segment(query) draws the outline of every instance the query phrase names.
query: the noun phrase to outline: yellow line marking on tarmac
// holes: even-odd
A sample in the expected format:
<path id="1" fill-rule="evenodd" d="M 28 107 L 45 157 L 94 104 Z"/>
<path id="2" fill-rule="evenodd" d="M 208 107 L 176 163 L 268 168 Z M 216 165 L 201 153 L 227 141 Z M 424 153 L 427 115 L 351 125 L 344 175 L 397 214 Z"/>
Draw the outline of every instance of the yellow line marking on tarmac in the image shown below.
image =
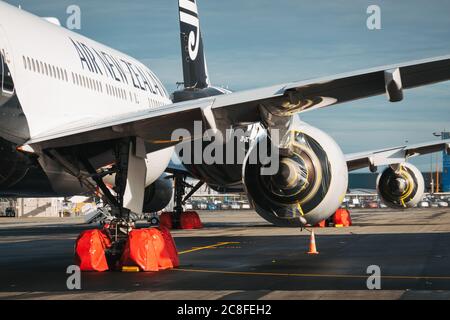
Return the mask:
<path id="1" fill-rule="evenodd" d="M 214 249 L 223 246 L 233 244 L 240 244 L 240 242 L 220 242 L 212 245 L 201 247 L 195 247 L 189 250 L 182 251 L 178 253 L 179 255 L 203 250 L 210 249 Z"/>
<path id="2" fill-rule="evenodd" d="M 216 270 L 192 269 L 177 268 L 173 271 L 189 272 L 200 273 L 208 273 L 223 274 L 232 275 L 255 276 L 270 276 L 293 277 L 299 277 L 322 278 L 347 278 L 362 279 L 366 279 L 371 275 L 360 275 L 326 274 L 307 274 L 287 273 L 265 272 L 248 272 Z M 380 277 L 383 279 L 404 280 L 450 280 L 450 276 L 397 276 L 389 275 L 385 276 L 381 275 Z"/>

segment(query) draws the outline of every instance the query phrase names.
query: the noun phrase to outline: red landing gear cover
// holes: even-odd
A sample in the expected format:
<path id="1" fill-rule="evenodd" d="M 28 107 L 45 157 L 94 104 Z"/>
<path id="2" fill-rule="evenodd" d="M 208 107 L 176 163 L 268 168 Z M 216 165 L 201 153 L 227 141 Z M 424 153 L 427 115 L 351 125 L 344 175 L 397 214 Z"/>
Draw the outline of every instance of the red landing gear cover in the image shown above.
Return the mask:
<path id="1" fill-rule="evenodd" d="M 172 221 L 172 215 L 168 212 L 164 212 L 160 215 L 159 220 L 160 218 L 160 226 L 162 226 L 168 229 L 172 229 L 173 226 Z"/>
<path id="2" fill-rule="evenodd" d="M 156 271 L 174 268 L 179 266 L 178 254 L 172 236 L 167 228 L 163 228 L 136 229 L 131 231 L 122 256 L 121 261 L 121 266 L 137 266 L 143 271 Z"/>
<path id="3" fill-rule="evenodd" d="M 111 242 L 107 235 L 103 231 L 95 229 L 96 230 L 88 230 L 81 233 L 76 242 L 75 253 L 75 259 L 77 264 L 82 271 L 105 271 L 109 270 L 105 254 L 105 249 L 111 246 Z"/>
<path id="4" fill-rule="evenodd" d="M 203 226 L 199 217 L 198 213 L 194 211 L 187 211 L 182 214 L 180 219 L 180 223 L 181 229 L 199 229 L 203 227 Z"/>
<path id="5" fill-rule="evenodd" d="M 334 216 L 334 221 L 335 225 L 343 225 L 344 227 L 348 227 L 352 225 L 352 222 L 350 213 L 347 209 L 341 208 L 339 210 L 338 208 Z"/>

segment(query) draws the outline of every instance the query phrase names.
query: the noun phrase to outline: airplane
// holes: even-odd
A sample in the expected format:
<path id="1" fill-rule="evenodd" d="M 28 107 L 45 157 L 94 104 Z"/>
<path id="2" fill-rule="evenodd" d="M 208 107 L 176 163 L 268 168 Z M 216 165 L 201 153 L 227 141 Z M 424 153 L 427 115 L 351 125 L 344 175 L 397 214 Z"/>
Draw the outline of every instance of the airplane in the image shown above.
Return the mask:
<path id="1" fill-rule="evenodd" d="M 172 176 L 176 179 L 175 188 L 177 207 L 173 217 L 176 222 L 182 212 L 183 176 L 189 175 L 221 192 L 246 192 L 252 206 L 259 215 L 274 225 L 282 227 L 298 227 L 315 224 L 330 217 L 341 204 L 348 188 L 348 172 L 366 167 L 375 172 L 380 166 L 387 166 L 378 177 L 377 191 L 387 205 L 397 208 L 413 208 L 421 199 L 424 192 L 424 180 L 419 170 L 407 161 L 413 157 L 440 151 L 450 152 L 450 140 L 442 140 L 344 155 L 339 146 L 327 133 L 302 121 L 302 113 L 378 95 L 385 95 L 390 102 L 402 101 L 405 90 L 450 80 L 450 55 L 379 67 L 321 78 L 298 81 L 238 92 L 234 92 L 212 85 L 209 77 L 200 26 L 197 0 L 179 0 L 180 39 L 184 81 L 182 88 L 170 95 L 155 74 L 142 63 L 127 55 L 60 26 L 52 19 L 42 18 L 0 1 L 1 90 L 0 101 L 0 195 L 19 197 L 99 195 L 110 212 L 121 226 L 130 226 L 132 213 L 155 212 L 166 207 L 173 195 Z M 238 140 L 245 142 L 239 151 L 246 156 L 238 163 L 222 163 L 192 162 L 178 151 L 200 141 L 201 153 L 209 147 L 208 141 L 204 141 L 205 134 L 226 137 L 239 130 Z M 258 152 L 266 146 L 271 150 L 272 160 L 262 157 Z M 173 132 L 182 129 L 191 135 L 174 137 Z M 225 151 L 230 139 L 216 141 Z M 278 164 L 271 173 L 267 173 L 274 159 Z M 194 126 L 202 123 L 203 129 L 196 135 Z"/>

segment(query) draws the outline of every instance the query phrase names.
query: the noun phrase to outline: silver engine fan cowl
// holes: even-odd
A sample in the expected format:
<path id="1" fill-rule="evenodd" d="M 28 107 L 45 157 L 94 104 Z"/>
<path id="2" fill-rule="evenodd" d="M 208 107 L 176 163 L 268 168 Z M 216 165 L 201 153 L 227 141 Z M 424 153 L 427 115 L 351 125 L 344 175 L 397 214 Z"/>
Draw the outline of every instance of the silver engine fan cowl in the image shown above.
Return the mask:
<path id="1" fill-rule="evenodd" d="M 387 206 L 398 209 L 403 208 L 410 208 L 414 207 L 422 200 L 424 193 L 424 179 L 420 171 L 414 166 L 408 163 L 402 163 L 400 164 L 391 166 L 385 169 L 377 178 L 377 191 L 380 198 Z"/>
<path id="2" fill-rule="evenodd" d="M 313 225 L 330 217 L 341 204 L 346 193 L 348 185 L 348 171 L 344 155 L 336 142 L 323 131 L 298 121 L 289 133 L 290 152 L 286 154 L 280 151 L 278 171 L 272 175 L 261 175 L 262 161 L 252 162 L 248 159 L 260 158 L 251 153 L 258 153 L 259 145 L 269 143 L 265 136 L 261 136 L 247 155 L 243 168 L 243 182 L 250 200 L 258 214 L 266 220 L 278 226 L 289 227 L 298 227 L 307 223 Z"/>

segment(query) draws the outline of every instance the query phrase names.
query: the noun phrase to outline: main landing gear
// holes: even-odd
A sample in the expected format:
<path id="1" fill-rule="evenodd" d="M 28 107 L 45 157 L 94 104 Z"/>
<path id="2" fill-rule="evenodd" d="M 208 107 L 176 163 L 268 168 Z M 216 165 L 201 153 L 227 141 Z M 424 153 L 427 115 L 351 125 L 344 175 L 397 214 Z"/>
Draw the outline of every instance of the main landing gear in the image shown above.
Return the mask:
<path id="1" fill-rule="evenodd" d="M 146 172 L 146 152 L 144 142 L 139 138 L 119 140 L 115 148 L 115 163 L 112 168 L 101 171 L 96 170 L 86 157 L 78 155 L 79 163 L 70 162 L 67 157 L 54 150 L 50 151 L 51 156 L 70 173 L 78 178 L 83 185 L 95 193 L 100 195 L 114 218 L 104 224 L 101 230 L 89 230 L 82 233 L 77 240 L 75 250 L 75 258 L 82 271 L 130 270 L 141 271 L 157 271 L 163 269 L 173 268 L 179 265 L 178 256 L 174 241 L 166 227 L 137 229 L 133 218 L 134 214 L 141 214 L 143 207 Z M 109 174 L 115 174 L 115 182 L 114 193 L 104 184 L 103 177 Z"/>
<path id="2" fill-rule="evenodd" d="M 176 173 L 173 175 L 174 183 L 174 207 L 173 212 L 166 212 L 161 214 L 160 219 L 160 225 L 161 225 L 170 229 L 197 229 L 204 228 L 197 212 L 193 211 L 185 211 L 184 207 L 188 199 L 203 186 L 204 182 L 200 181 L 195 185 L 192 185 L 186 182 L 186 175 L 180 173 Z M 191 189 L 186 196 L 186 189 L 188 188 Z"/>

